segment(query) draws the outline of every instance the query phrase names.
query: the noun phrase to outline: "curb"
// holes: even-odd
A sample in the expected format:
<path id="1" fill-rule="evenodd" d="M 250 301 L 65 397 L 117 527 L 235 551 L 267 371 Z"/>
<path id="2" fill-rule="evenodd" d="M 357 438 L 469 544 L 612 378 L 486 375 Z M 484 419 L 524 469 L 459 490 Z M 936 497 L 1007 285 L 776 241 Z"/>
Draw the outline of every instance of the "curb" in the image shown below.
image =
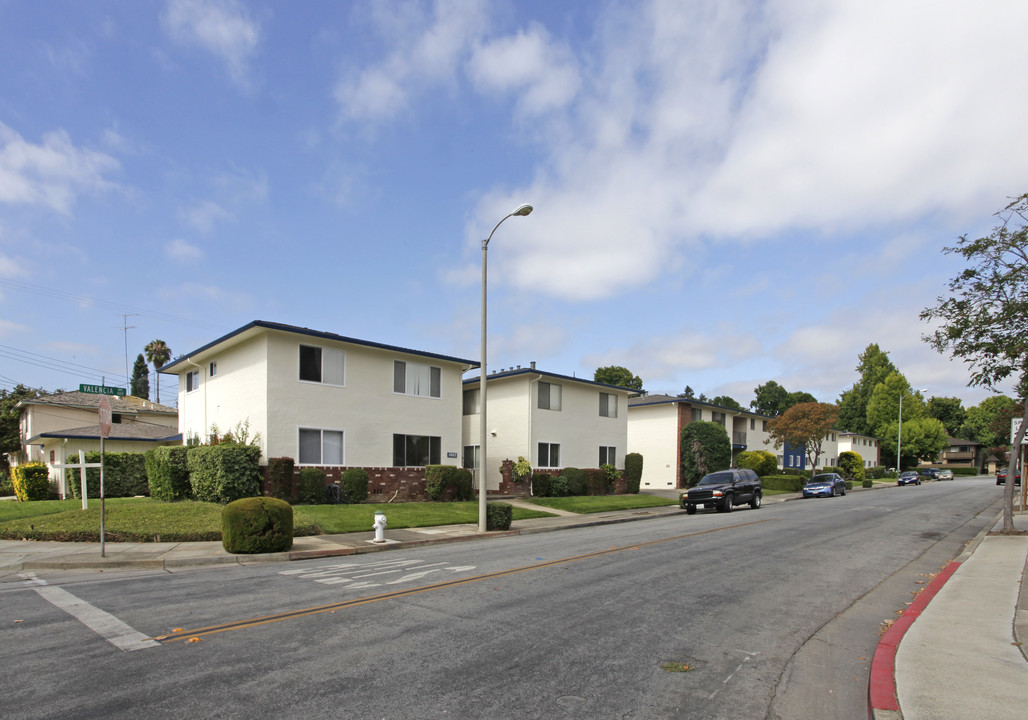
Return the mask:
<path id="1" fill-rule="evenodd" d="M 882 636 L 873 655 L 869 673 L 868 694 L 868 717 L 872 720 L 902 720 L 903 716 L 898 700 L 895 673 L 895 662 L 896 654 L 905 634 L 962 563 L 967 560 L 994 526 L 1001 515 L 980 531 L 955 560 L 948 563 L 916 597 L 906 610 Z"/>

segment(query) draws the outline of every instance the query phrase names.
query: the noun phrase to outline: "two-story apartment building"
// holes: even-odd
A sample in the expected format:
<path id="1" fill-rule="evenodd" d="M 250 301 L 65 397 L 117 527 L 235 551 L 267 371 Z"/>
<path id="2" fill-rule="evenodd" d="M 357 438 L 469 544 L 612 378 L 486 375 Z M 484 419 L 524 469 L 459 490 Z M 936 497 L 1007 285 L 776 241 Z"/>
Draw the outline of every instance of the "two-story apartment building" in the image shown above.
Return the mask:
<path id="1" fill-rule="evenodd" d="M 607 463 L 623 470 L 628 444 L 628 400 L 631 390 L 583 379 L 537 370 L 533 361 L 529 368 L 516 368 L 489 374 L 487 396 L 487 456 L 483 467 L 487 490 L 498 489 L 500 481 L 500 466 L 503 461 L 525 457 L 535 469 L 558 469 L 566 467 L 595 468 Z M 464 467 L 478 466 L 480 442 L 480 378 L 470 378 L 464 384 L 463 421 L 462 428 Z"/>
<path id="2" fill-rule="evenodd" d="M 256 320 L 163 366 L 160 371 L 178 377 L 179 429 L 185 439 L 208 437 L 214 425 L 223 433 L 245 423 L 251 432 L 260 434 L 264 463 L 270 457 L 292 457 L 299 466 L 419 467 L 428 464 L 458 464 L 462 440 L 461 413 L 463 373 L 479 364 L 471 360 L 351 338 L 328 332 Z"/>
<path id="3" fill-rule="evenodd" d="M 880 440 L 874 437 L 848 432 L 839 432 L 836 457 L 843 452 L 850 451 L 859 454 L 863 460 L 865 469 L 880 466 Z"/>

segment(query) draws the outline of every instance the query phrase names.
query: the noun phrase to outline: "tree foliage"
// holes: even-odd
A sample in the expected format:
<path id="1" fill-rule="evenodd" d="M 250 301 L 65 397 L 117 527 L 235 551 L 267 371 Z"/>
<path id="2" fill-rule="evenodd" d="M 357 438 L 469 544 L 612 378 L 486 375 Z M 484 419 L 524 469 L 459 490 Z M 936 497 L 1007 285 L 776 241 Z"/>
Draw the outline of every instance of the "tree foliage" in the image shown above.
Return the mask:
<path id="1" fill-rule="evenodd" d="M 682 428 L 680 439 L 680 454 L 682 470 L 682 479 L 685 485 L 690 486 L 695 485 L 705 474 L 729 468 L 731 464 L 732 451 L 730 439 L 723 425 L 711 422 L 697 421 L 689 423 Z"/>
<path id="2" fill-rule="evenodd" d="M 898 372 L 892 372 L 874 388 L 867 403 L 866 416 L 869 433 L 881 438 L 885 435 L 888 427 L 898 422 L 900 407 L 900 398 L 902 397 L 903 420 L 908 420 L 925 416 L 924 400 L 919 392 L 913 392 L 904 376 Z"/>
<path id="3" fill-rule="evenodd" d="M 928 416 L 940 420 L 951 437 L 960 437 L 958 434 L 966 419 L 966 411 L 960 398 L 954 397 L 941 397 L 934 396 L 928 400 L 926 408 Z"/>
<path id="4" fill-rule="evenodd" d="M 732 397 L 725 395 L 720 395 L 711 399 L 710 403 L 717 406 L 737 411 L 744 411 L 744 408 Z"/>
<path id="5" fill-rule="evenodd" d="M 164 340 L 156 339 L 148 343 L 144 348 L 144 353 L 146 358 L 154 367 L 155 373 L 156 395 L 156 402 L 160 403 L 159 386 L 159 368 L 166 364 L 171 358 L 172 352 Z"/>
<path id="6" fill-rule="evenodd" d="M 887 353 L 882 351 L 877 344 L 872 343 L 868 345 L 860 356 L 856 371 L 861 377 L 849 390 L 844 391 L 840 399 L 838 427 L 843 430 L 864 435 L 871 435 L 867 420 L 867 405 L 874 389 L 890 374 L 898 370 L 889 359 Z"/>
<path id="7" fill-rule="evenodd" d="M 749 403 L 754 412 L 771 417 L 776 417 L 795 405 L 806 402 L 816 402 L 816 398 L 808 392 L 802 391 L 789 392 L 781 385 L 773 380 L 760 385 L 754 389 L 755 399 Z"/>
<path id="8" fill-rule="evenodd" d="M 970 368 L 970 386 L 986 387 L 995 391 L 1000 384 L 1011 381 L 1017 389 L 1018 397 L 1023 399 L 1022 423 L 1013 444 L 1019 446 L 1028 427 L 1028 335 L 1024 332 L 1028 324 L 1028 192 L 1014 199 L 996 214 L 1001 220 L 988 236 L 972 240 L 962 235 L 956 246 L 944 248 L 943 253 L 960 255 L 968 266 L 948 283 L 949 297 L 938 297 L 936 306 L 922 310 L 921 319 L 936 324 L 935 329 L 922 337 L 935 349 L 963 360 Z M 1013 532 L 1013 482 L 1007 482 L 1004 493 L 1003 532 Z M 1011 453 L 1008 469 L 1009 477 L 1015 472 L 1016 453 Z"/>
<path id="9" fill-rule="evenodd" d="M 948 435 L 942 423 L 938 419 L 927 417 L 920 417 L 904 421 L 902 427 L 901 450 L 902 456 L 896 464 L 898 470 L 915 466 L 922 460 L 933 462 L 937 459 L 938 455 L 948 444 Z M 890 425 L 883 430 L 881 442 L 881 451 L 886 458 L 896 456 L 897 444 L 900 440 L 898 419 L 894 419 Z"/>
<path id="10" fill-rule="evenodd" d="M 131 395 L 137 397 L 149 400 L 149 375 L 146 363 L 142 354 L 139 354 L 134 362 L 131 383 Z"/>
<path id="11" fill-rule="evenodd" d="M 638 376 L 633 374 L 627 368 L 620 366 L 605 366 L 597 369 L 594 374 L 594 381 L 610 385 L 638 390 L 643 390 L 643 380 Z"/>
<path id="12" fill-rule="evenodd" d="M 769 422 L 768 429 L 777 449 L 786 443 L 803 447 L 811 469 L 817 469 L 825 439 L 836 426 L 839 410 L 835 404 L 808 402 L 793 406 L 780 416 Z"/>

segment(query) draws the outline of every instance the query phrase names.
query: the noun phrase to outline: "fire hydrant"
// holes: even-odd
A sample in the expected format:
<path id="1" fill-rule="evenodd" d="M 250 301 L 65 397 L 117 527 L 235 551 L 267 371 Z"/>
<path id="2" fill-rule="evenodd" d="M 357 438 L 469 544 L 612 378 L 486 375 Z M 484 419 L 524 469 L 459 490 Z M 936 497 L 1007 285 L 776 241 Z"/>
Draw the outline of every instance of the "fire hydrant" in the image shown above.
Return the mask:
<path id="1" fill-rule="evenodd" d="M 376 512 L 373 527 L 375 531 L 375 537 L 373 542 L 378 543 L 382 543 L 386 542 L 384 535 L 384 530 L 386 526 L 386 515 L 380 512 Z"/>

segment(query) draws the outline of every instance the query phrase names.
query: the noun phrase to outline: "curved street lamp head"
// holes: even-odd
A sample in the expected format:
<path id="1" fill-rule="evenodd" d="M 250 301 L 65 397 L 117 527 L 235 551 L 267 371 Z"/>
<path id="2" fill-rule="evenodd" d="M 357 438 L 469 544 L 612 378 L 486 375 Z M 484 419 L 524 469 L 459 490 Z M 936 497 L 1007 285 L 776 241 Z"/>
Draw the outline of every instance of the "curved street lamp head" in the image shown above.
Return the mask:
<path id="1" fill-rule="evenodd" d="M 519 216 L 526 216 L 530 214 L 534 209 L 532 205 L 528 204 L 520 204 L 510 215 Z"/>

